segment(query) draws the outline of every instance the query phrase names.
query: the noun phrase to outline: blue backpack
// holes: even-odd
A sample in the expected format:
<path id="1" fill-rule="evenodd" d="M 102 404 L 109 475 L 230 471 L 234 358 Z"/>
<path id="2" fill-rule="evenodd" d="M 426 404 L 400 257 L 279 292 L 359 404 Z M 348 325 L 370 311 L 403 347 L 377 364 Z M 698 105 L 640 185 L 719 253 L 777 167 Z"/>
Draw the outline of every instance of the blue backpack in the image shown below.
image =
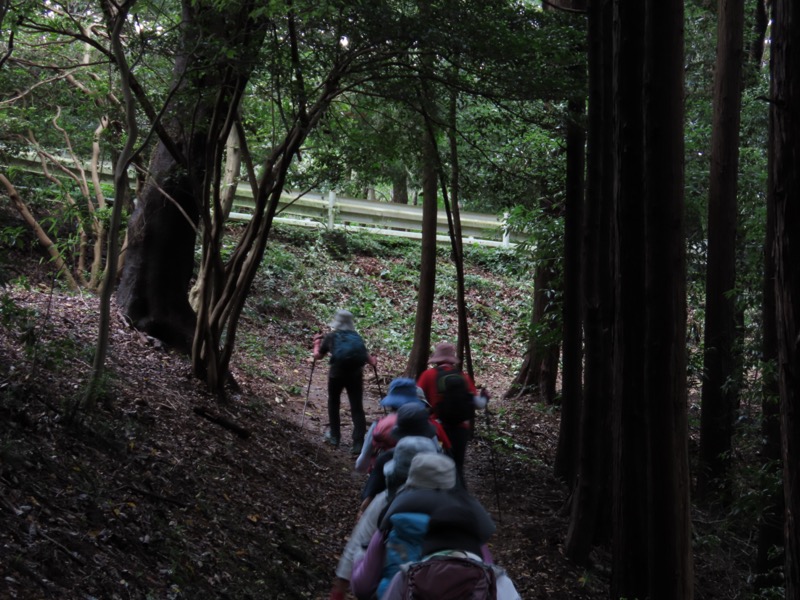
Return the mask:
<path id="1" fill-rule="evenodd" d="M 405 512 L 393 514 L 390 518 L 391 526 L 386 542 L 386 552 L 381 581 L 377 589 L 377 598 L 381 598 L 388 588 L 394 575 L 400 570 L 400 566 L 406 563 L 419 561 L 422 555 L 421 548 L 424 537 L 427 531 L 430 515 L 423 513 Z"/>
<path id="2" fill-rule="evenodd" d="M 352 369 L 361 368 L 367 362 L 368 354 L 364 341 L 358 333 L 354 331 L 336 331 L 333 336 L 330 364 L 345 369 Z"/>

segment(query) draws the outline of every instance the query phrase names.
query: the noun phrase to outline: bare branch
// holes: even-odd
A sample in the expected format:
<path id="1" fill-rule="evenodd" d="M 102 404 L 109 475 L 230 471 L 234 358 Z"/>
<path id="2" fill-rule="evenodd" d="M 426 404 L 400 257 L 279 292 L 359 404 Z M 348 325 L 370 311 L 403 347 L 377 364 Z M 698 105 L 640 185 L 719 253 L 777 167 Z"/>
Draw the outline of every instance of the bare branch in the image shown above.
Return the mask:
<path id="1" fill-rule="evenodd" d="M 26 222 L 33 230 L 40 243 L 47 251 L 51 257 L 59 272 L 63 274 L 71 290 L 77 290 L 79 286 L 70 271 L 54 243 L 39 224 L 17 192 L 15 188 L 11 183 L 4 175 L 0 174 L 0 181 L 4 186 L 12 202 L 17 210 Z"/>

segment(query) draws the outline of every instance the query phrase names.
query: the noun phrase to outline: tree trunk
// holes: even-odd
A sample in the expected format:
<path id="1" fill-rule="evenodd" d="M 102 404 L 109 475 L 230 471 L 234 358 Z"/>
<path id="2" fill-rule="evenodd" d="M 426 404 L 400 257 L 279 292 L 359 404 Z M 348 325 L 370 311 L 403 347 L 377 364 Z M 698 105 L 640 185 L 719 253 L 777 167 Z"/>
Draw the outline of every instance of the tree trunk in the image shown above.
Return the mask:
<path id="1" fill-rule="evenodd" d="M 561 419 L 558 444 L 554 467 L 555 475 L 567 483 L 571 489 L 574 487 L 578 469 L 580 419 L 582 400 L 582 378 L 583 366 L 581 300 L 581 260 L 583 213 L 585 133 L 582 123 L 584 112 L 585 100 L 581 98 L 569 101 L 570 119 L 567 125 L 567 167 L 564 236 L 563 352 Z"/>
<path id="2" fill-rule="evenodd" d="M 762 410 L 762 468 L 770 481 L 773 475 L 780 475 L 782 462 L 781 439 L 780 395 L 777 376 L 778 348 L 776 319 L 774 238 L 775 232 L 775 207 L 773 202 L 767 202 L 766 228 L 764 244 L 764 266 L 762 324 Z M 783 562 L 783 528 L 785 506 L 783 484 L 773 490 L 760 516 L 755 570 L 757 577 L 754 586 L 759 589 L 779 585 L 781 579 L 779 570 Z M 769 180 L 767 189 L 772 189 L 774 184 Z"/>
<path id="3" fill-rule="evenodd" d="M 614 308 L 612 251 L 610 234 L 612 227 L 611 201 L 613 192 L 612 118 L 610 101 L 611 61 L 611 0 L 590 0 L 588 10 L 589 85 L 587 183 L 583 252 L 583 294 L 585 345 L 585 369 L 580 431 L 581 440 L 577 483 L 573 497 L 570 523 L 565 544 L 566 555 L 579 565 L 587 565 L 593 542 L 609 540 L 610 504 L 610 467 L 611 449 L 610 424 L 612 366 L 609 348 L 613 348 L 612 317 Z"/>
<path id="4" fill-rule="evenodd" d="M 648 485 L 651 504 L 648 517 L 649 598 L 692 600 L 694 581 L 692 554 L 686 367 L 686 270 L 684 182 L 684 0 L 647 0 L 644 82 L 646 240 L 646 326 L 645 395 L 643 399 L 648 413 Z"/>
<path id="5" fill-rule="evenodd" d="M 646 348 L 644 333 L 646 324 L 645 269 L 644 161 L 644 128 L 642 106 L 645 2 L 625 2 L 615 0 L 614 27 L 614 62 L 613 85 L 614 102 L 615 188 L 614 192 L 616 293 L 614 344 L 614 371 L 612 417 L 613 453 L 613 529 L 611 598 L 647 598 L 649 565 L 648 547 L 647 432 L 648 427 L 644 375 Z"/>
<path id="6" fill-rule="evenodd" d="M 392 194 L 391 201 L 395 203 L 407 205 L 409 202 L 408 177 L 407 171 L 404 164 L 396 164 L 391 173 L 392 187 Z"/>
<path id="7" fill-rule="evenodd" d="M 796 142 L 800 137 L 800 23 L 800 7 L 795 0 L 773 0 L 773 23 L 771 48 L 770 141 L 770 187 L 767 197 L 775 209 L 774 238 L 776 319 L 778 347 L 778 376 L 781 404 L 782 440 L 785 510 L 785 598 L 800 598 L 800 530 L 797 519 L 800 511 L 800 420 L 796 414 L 800 397 L 800 335 L 800 234 L 800 148 Z"/>
<path id="8" fill-rule="evenodd" d="M 543 262 L 536 267 L 534 274 L 534 294 L 528 345 L 523 362 L 505 397 L 528 395 L 537 395 L 546 403 L 551 404 L 555 402 L 560 344 L 552 339 L 556 334 L 552 329 L 548 329 L 548 324 L 552 322 L 552 315 L 557 311 L 552 299 L 555 275 L 553 267 Z"/>
<path id="9" fill-rule="evenodd" d="M 415 379 L 426 369 L 431 343 L 431 330 L 436 278 L 436 248 L 438 201 L 438 192 L 436 168 L 436 141 L 433 137 L 433 131 L 426 127 L 423 131 L 422 184 L 423 209 L 420 274 L 413 345 L 409 357 L 406 375 Z"/>
<path id="10" fill-rule="evenodd" d="M 742 88 L 744 0 L 719 0 L 717 54 L 715 74 L 708 215 L 708 245 L 706 283 L 706 313 L 704 345 L 704 375 L 702 387 L 700 452 L 697 491 L 699 498 L 710 498 L 721 492 L 724 501 L 732 445 L 733 425 L 737 408 L 740 376 L 740 362 L 737 355 L 737 320 L 735 290 L 736 237 L 739 134 Z"/>
<path id="11" fill-rule="evenodd" d="M 255 57 L 266 29 L 249 20 L 252 3 L 243 1 L 236 11 L 231 7 L 223 13 L 218 12 L 212 3 L 198 3 L 183 0 L 183 53 L 176 58 L 173 79 L 179 87 L 172 106 L 165 118 L 165 128 L 172 139 L 161 139 L 155 149 L 150 164 L 150 174 L 129 223 L 126 262 L 117 296 L 119 304 L 134 326 L 184 351 L 190 350 L 197 318 L 188 301 L 189 286 L 193 274 L 196 233 L 199 220 L 210 161 L 207 151 L 209 140 L 226 139 L 231 122 L 213 116 L 239 97 L 255 64 L 249 57 Z M 215 45 L 204 42 L 210 37 L 216 39 Z"/>

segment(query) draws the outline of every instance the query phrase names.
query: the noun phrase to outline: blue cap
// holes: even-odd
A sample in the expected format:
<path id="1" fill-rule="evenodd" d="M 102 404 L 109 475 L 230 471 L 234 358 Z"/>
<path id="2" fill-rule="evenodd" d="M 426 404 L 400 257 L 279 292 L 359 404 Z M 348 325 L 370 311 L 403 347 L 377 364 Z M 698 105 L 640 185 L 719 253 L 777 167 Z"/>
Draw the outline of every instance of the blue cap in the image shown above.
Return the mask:
<path id="1" fill-rule="evenodd" d="M 410 378 L 396 378 L 390 383 L 386 397 L 381 400 L 380 405 L 388 408 L 397 409 L 406 404 L 412 402 L 421 403 L 417 394 L 417 388 L 415 380 Z"/>

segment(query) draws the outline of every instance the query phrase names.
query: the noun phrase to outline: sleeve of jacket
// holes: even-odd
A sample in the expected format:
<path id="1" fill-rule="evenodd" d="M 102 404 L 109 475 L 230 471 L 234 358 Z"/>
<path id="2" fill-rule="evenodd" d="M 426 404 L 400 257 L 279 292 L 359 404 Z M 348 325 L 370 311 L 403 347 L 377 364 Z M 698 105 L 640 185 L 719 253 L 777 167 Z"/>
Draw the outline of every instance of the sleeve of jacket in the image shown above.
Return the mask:
<path id="1" fill-rule="evenodd" d="M 385 558 L 385 548 L 383 532 L 376 530 L 372 537 L 366 552 L 362 558 L 354 563 L 351 579 L 351 591 L 360 600 L 369 600 L 375 592 L 380 582 Z"/>
<path id="2" fill-rule="evenodd" d="M 367 473 L 370 465 L 373 451 L 372 445 L 373 435 L 377 422 L 373 422 L 368 430 L 363 443 L 361 452 L 357 459 L 356 459 L 354 468 L 356 472 L 363 473 Z"/>
<path id="3" fill-rule="evenodd" d="M 352 574 L 354 562 L 361 557 L 367 548 L 373 534 L 377 530 L 379 517 L 386 505 L 386 494 L 382 493 L 375 497 L 364 512 L 353 530 L 341 556 L 336 569 L 336 576 L 343 579 L 350 580 Z"/>

